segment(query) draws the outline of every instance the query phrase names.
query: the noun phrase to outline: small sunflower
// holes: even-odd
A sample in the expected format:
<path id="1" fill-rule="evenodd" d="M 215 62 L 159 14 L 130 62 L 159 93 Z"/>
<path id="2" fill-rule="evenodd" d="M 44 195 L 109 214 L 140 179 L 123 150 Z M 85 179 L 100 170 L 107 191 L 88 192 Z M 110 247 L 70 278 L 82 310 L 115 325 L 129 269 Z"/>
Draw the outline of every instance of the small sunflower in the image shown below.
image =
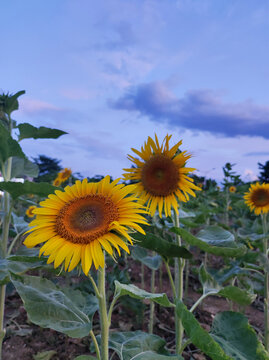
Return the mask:
<path id="1" fill-rule="evenodd" d="M 58 178 L 63 182 L 66 182 L 64 181 L 68 180 L 72 173 L 72 170 L 69 168 L 64 168 L 64 170 L 63 170 L 58 174 Z"/>
<path id="2" fill-rule="evenodd" d="M 249 191 L 245 193 L 244 197 L 246 204 L 251 208 L 249 209 L 254 210 L 255 214 L 258 215 L 262 213 L 268 213 L 269 211 L 269 184 L 264 184 L 257 183 L 255 184 L 251 184 Z"/>
<path id="3" fill-rule="evenodd" d="M 203 182 L 202 184 L 201 182 L 196 185 L 201 189 L 203 189 Z"/>
<path id="4" fill-rule="evenodd" d="M 193 190 L 201 190 L 199 187 L 193 184 L 193 179 L 186 175 L 196 169 L 185 167 L 186 161 L 192 156 L 184 151 L 179 153 L 178 149 L 182 142 L 181 140 L 169 149 L 169 142 L 172 135 L 166 135 L 161 145 L 155 134 L 155 142 L 150 136 L 140 150 L 132 149 L 132 151 L 141 158 L 138 159 L 128 154 L 128 158 L 134 163 L 135 167 L 123 170 L 127 172 L 123 175 L 125 180 L 135 181 L 135 192 L 143 204 L 147 203 L 147 207 L 152 217 L 158 207 L 160 218 L 164 208 L 165 216 L 171 215 L 171 206 L 178 214 L 178 206 L 177 199 L 184 202 L 189 201 L 189 195 L 196 196 Z"/>
<path id="5" fill-rule="evenodd" d="M 236 187 L 234 186 L 230 186 L 229 188 L 229 192 L 234 193 L 236 192 Z"/>
<path id="6" fill-rule="evenodd" d="M 129 250 L 124 239 L 127 239 L 132 245 L 132 240 L 128 232 L 135 230 L 144 234 L 143 229 L 137 224 L 148 224 L 141 214 L 146 213 L 144 207 L 136 201 L 136 197 L 128 195 L 133 191 L 133 185 L 118 184 L 119 179 L 110 183 L 110 178 L 108 175 L 98 183 L 88 183 L 86 179 L 77 182 L 72 186 L 66 186 L 63 191 L 57 190 L 44 201 L 39 204 L 43 207 L 35 209 L 36 219 L 29 224 L 32 228 L 25 233 L 31 232 L 23 243 L 30 248 L 44 242 L 39 254 L 49 255 L 48 263 L 54 262 L 55 269 L 65 261 L 65 270 L 71 271 L 81 262 L 83 272 L 87 275 L 93 262 L 96 269 L 105 266 L 103 248 L 113 257 L 114 247 L 120 256 L 119 246 L 129 254 Z"/>
<path id="7" fill-rule="evenodd" d="M 58 177 L 53 181 L 53 185 L 57 187 L 58 187 L 62 184 L 62 180 Z"/>
<path id="8" fill-rule="evenodd" d="M 33 211 L 38 208 L 35 206 L 30 206 L 26 211 L 26 215 L 29 217 L 34 217 L 35 215 L 35 213 Z"/>

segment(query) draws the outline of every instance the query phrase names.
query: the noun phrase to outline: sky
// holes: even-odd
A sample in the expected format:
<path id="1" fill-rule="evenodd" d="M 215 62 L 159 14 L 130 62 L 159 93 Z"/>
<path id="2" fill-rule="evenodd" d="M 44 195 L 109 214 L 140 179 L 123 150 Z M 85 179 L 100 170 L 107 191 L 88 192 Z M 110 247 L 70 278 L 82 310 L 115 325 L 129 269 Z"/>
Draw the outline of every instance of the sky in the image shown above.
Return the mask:
<path id="1" fill-rule="evenodd" d="M 246 181 L 255 180 L 259 172 L 257 162 L 264 163 L 269 160 L 269 0 L 105 0 L 100 2 L 87 0 L 49 0 L 45 1 L 27 0 L 1 1 L 1 21 L 0 92 L 26 90 L 26 94 L 20 98 L 20 109 L 12 114 L 17 123 L 28 122 L 35 126 L 46 126 L 60 129 L 69 133 L 56 140 L 22 140 L 21 146 L 29 158 L 42 154 L 62 160 L 61 165 L 85 176 L 110 175 L 116 178 L 122 176 L 122 169 L 131 165 L 127 157 L 132 148 L 140 148 L 148 137 L 156 133 L 161 140 L 167 134 L 172 134 L 171 145 L 183 139 L 182 149 L 193 154 L 187 165 L 197 169 L 196 174 L 220 181 L 223 177 L 222 168 L 227 161 L 235 165 L 234 169 Z"/>

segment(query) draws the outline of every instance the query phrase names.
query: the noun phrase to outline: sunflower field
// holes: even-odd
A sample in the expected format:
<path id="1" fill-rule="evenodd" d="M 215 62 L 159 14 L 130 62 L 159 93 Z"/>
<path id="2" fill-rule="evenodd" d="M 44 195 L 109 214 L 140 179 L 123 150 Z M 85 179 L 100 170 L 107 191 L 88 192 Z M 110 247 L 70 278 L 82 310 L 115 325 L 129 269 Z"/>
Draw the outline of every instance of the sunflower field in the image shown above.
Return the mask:
<path id="1" fill-rule="evenodd" d="M 192 149 L 184 150 L 181 139 L 174 139 L 172 135 L 148 137 L 139 149 L 131 148 L 129 157 L 130 167 L 123 170 L 122 177 L 114 180 L 105 174 L 99 179 L 76 177 L 69 168 L 62 169 L 48 181 L 36 182 L 40 166 L 26 158 L 20 143 L 25 139 L 46 139 L 53 141 L 67 133 L 58 129 L 34 126 L 28 123 L 17 124 L 12 113 L 19 108 L 19 98 L 24 92 L 0 95 L 0 169 L 2 180 L 0 184 L 0 237 L 0 359 L 7 360 L 177 360 L 232 360 L 269 360 L 269 280 L 268 241 L 269 183 L 244 183 L 228 162 L 223 168 L 224 177 L 220 188 L 215 181 L 198 178 L 189 164 Z"/>

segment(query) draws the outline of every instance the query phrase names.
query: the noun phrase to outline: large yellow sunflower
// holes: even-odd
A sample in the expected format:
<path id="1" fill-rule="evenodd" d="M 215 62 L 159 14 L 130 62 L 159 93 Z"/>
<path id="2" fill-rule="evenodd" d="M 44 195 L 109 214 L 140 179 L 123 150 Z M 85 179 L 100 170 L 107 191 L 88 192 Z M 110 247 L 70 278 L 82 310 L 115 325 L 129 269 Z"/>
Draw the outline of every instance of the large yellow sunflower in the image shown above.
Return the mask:
<path id="1" fill-rule="evenodd" d="M 40 254 L 49 255 L 48 263 L 54 262 L 55 269 L 65 261 L 65 270 L 71 271 L 81 262 L 83 271 L 87 275 L 93 262 L 96 269 L 105 266 L 103 248 L 113 257 L 114 247 L 120 256 L 120 247 L 129 253 L 129 249 L 126 244 L 127 240 L 132 244 L 132 240 L 128 232 L 134 229 L 144 234 L 143 229 L 137 224 L 148 224 L 141 214 L 146 213 L 143 206 L 137 202 L 135 196 L 128 196 L 133 190 L 133 185 L 118 184 L 119 178 L 110 184 L 110 176 L 106 177 L 98 183 L 88 183 L 86 178 L 82 181 L 76 181 L 75 185 L 65 187 L 64 191 L 57 190 L 44 201 L 40 203 L 41 207 L 34 210 L 37 218 L 28 225 L 34 227 L 27 231 L 28 235 L 24 243 L 28 247 L 33 247 L 41 243 L 45 242 L 40 250 Z"/>
<path id="2" fill-rule="evenodd" d="M 257 183 L 255 184 L 251 184 L 249 191 L 245 193 L 244 197 L 246 204 L 251 208 L 249 209 L 254 210 L 255 214 L 258 215 L 262 213 L 268 213 L 269 211 L 269 184 L 264 184 Z"/>
<path id="3" fill-rule="evenodd" d="M 200 190 L 202 189 L 193 184 L 193 179 L 186 175 L 196 169 L 185 167 L 186 161 L 192 156 L 185 151 L 181 152 L 177 151 L 182 142 L 181 140 L 169 149 L 169 142 L 172 135 L 166 135 L 161 145 L 155 134 L 155 142 L 150 136 L 140 150 L 132 149 L 133 152 L 141 158 L 138 159 L 128 154 L 128 158 L 134 163 L 135 167 L 123 170 L 127 172 L 123 175 L 125 180 L 135 181 L 135 192 L 140 198 L 142 203 L 146 204 L 152 217 L 158 207 L 160 218 L 162 215 L 163 208 L 166 216 L 171 214 L 171 207 L 173 207 L 178 214 L 178 206 L 177 199 L 184 202 L 189 201 L 189 195 L 196 196 L 193 189 Z"/>

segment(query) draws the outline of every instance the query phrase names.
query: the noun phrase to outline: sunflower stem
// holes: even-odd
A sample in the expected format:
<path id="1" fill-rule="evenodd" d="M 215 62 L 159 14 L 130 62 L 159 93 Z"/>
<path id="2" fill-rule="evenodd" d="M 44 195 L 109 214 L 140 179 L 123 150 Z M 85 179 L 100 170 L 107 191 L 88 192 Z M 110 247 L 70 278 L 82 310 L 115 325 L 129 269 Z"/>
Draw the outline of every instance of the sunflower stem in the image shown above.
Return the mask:
<path id="1" fill-rule="evenodd" d="M 154 319 L 154 314 L 155 304 L 152 300 L 150 303 L 150 314 L 149 329 L 149 333 L 151 334 L 153 333 Z M 155 277 L 156 271 L 154 270 L 152 270 L 151 275 L 151 293 L 155 293 Z"/>
<path id="2" fill-rule="evenodd" d="M 265 273 L 264 294 L 264 317 L 265 315 L 264 322 L 265 322 L 264 327 L 265 327 L 264 334 L 264 340 L 265 348 L 268 352 L 269 350 L 269 299 L 269 274 L 265 267 Z M 268 230 L 267 229 L 267 214 L 263 213 L 261 214 L 262 220 L 263 228 L 263 232 L 266 236 Z M 263 251 L 265 256 L 267 257 L 268 244 L 268 240 L 267 235 L 263 240 Z"/>
<path id="3" fill-rule="evenodd" d="M 167 261 L 165 261 L 165 264 L 167 272 L 170 282 L 172 289 L 174 301 L 175 303 L 177 295 L 175 286 L 173 278 L 171 272 L 169 265 Z"/>
<path id="4" fill-rule="evenodd" d="M 100 296 L 98 299 L 99 301 L 99 314 L 100 318 L 101 334 L 101 359 L 104 360 L 109 360 L 108 342 L 109 340 L 109 326 L 107 310 L 106 298 L 105 281 L 105 268 L 100 267 L 98 271 L 98 289 Z"/>
<path id="5" fill-rule="evenodd" d="M 9 234 L 9 231 L 12 206 L 11 208 L 10 196 L 8 192 L 4 191 L 4 217 L 3 221 L 2 240 L 2 252 L 1 257 L 6 259 L 7 254 L 7 250 Z M 5 338 L 4 317 L 5 303 L 6 285 L 2 285 L 0 288 L 0 360 L 2 359 L 2 347 L 4 336 Z M 7 159 L 6 168 L 4 163 L 1 170 L 4 177 L 4 181 L 11 181 L 12 160 L 12 156 Z M 10 136 L 12 133 L 12 120 L 9 113 L 8 115 L 9 125 L 9 130 Z"/>
<path id="6" fill-rule="evenodd" d="M 183 276 L 185 263 L 183 259 L 179 258 L 177 258 L 175 262 L 175 273 L 176 295 L 176 299 L 182 301 L 183 297 Z M 184 331 L 181 320 L 178 316 L 176 310 L 175 311 L 175 319 L 176 325 L 175 323 L 176 337 L 176 354 L 180 354 L 180 350 L 182 346 L 183 333 Z M 180 227 L 178 213 L 174 212 L 173 220 L 175 228 L 176 227 Z M 180 247 L 181 245 L 181 237 L 178 235 L 176 235 L 177 243 Z"/>

